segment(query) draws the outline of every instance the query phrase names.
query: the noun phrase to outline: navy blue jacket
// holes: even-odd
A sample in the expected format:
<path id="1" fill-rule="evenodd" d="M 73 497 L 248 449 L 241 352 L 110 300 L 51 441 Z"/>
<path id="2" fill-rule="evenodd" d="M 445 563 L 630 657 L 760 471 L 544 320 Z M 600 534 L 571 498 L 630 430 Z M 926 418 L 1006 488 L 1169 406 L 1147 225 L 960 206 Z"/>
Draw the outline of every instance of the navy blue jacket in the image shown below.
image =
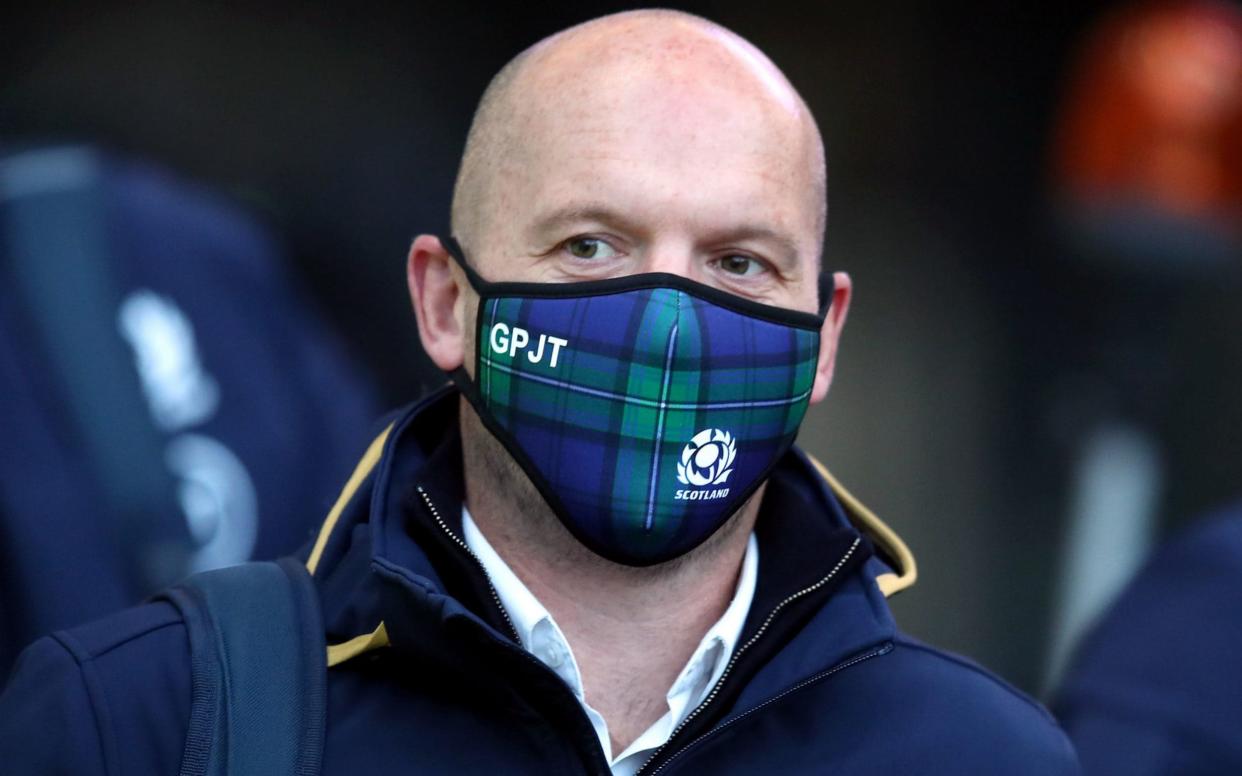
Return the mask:
<path id="1" fill-rule="evenodd" d="M 1039 705 L 967 660 L 939 652 L 898 632 L 880 588 L 896 589 L 912 576 L 900 561 L 905 547 L 845 493 L 839 501 L 805 455 L 792 451 L 771 476 L 756 529 L 763 559 L 752 606 L 735 663 L 718 691 L 645 767 L 642 773 L 1026 774 L 1048 776 L 1078 773 L 1076 755 L 1055 722 Z M 320 590 L 329 647 L 327 727 L 323 773 L 346 774 L 399 770 L 405 773 L 608 774 L 594 730 L 571 691 L 556 675 L 517 644 L 484 574 L 460 537 L 461 461 L 456 392 L 445 390 L 407 412 L 372 446 L 325 523 L 308 561 Z M 26 651 L 0 703 L 0 762 L 17 774 L 172 774 L 178 769 L 191 701 L 186 630 L 171 606 L 152 604 L 43 639 Z"/>
<path id="2" fill-rule="evenodd" d="M 153 168 L 78 147 L 37 149 L 0 159 L 0 374 L 0 683 L 21 649 L 38 637 L 128 607 L 194 569 L 288 554 L 307 542 L 370 435 L 375 408 L 370 386 L 288 276 L 274 240 L 248 215 L 210 191 Z M 43 267 L 57 290 L 48 298 L 25 292 Z M 74 262 L 95 269 L 100 278 L 84 290 Z M 57 197 L 74 205 L 57 212 Z"/>
<path id="3" fill-rule="evenodd" d="M 1054 706 L 1080 751 L 1085 771 L 1094 774 L 1242 774 L 1242 503 L 1229 512 L 1204 521 L 1157 553 L 1081 646 Z"/>

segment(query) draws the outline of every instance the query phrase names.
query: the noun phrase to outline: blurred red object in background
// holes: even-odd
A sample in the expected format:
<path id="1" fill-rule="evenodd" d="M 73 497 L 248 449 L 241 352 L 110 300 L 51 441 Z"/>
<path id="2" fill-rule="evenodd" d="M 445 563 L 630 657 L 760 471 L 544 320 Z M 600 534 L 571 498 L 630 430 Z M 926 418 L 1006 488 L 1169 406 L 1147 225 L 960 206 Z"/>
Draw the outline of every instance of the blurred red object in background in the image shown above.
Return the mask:
<path id="1" fill-rule="evenodd" d="M 1196 1 L 1147 3 L 1125 7 L 1098 26 L 1072 71 L 1069 94 L 1062 111 L 1055 140 L 1055 178 L 1061 194 L 1080 205 L 1148 209 L 1221 226 L 1235 237 L 1242 235 L 1242 9 L 1224 2 Z"/>

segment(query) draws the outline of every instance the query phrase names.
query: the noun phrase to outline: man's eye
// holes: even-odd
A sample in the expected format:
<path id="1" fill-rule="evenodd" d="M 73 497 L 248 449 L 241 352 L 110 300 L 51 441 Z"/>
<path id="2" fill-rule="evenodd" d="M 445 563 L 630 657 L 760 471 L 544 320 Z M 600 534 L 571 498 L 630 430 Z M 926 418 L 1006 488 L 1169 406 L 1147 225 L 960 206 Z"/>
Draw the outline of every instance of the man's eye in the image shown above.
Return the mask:
<path id="1" fill-rule="evenodd" d="M 566 248 L 573 256 L 583 259 L 594 259 L 609 258 L 616 255 L 616 251 L 606 242 L 598 238 L 582 237 L 570 239 L 566 244 Z"/>
<path id="2" fill-rule="evenodd" d="M 719 266 L 724 272 L 738 276 L 747 276 L 756 274 L 764 269 L 760 262 L 750 257 L 743 255 L 729 255 L 720 259 Z"/>

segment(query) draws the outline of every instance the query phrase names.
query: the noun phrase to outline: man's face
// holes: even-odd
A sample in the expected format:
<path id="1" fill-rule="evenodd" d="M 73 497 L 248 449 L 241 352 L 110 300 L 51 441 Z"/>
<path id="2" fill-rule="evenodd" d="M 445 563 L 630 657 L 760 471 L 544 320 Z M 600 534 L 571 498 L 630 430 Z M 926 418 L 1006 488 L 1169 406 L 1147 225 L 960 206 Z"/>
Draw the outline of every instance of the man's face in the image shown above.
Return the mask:
<path id="1" fill-rule="evenodd" d="M 648 272 L 671 272 L 762 303 L 814 312 L 821 229 L 813 131 L 793 94 L 783 101 L 757 73 L 734 62 L 721 64 L 721 72 L 704 73 L 699 61 L 682 67 L 600 66 L 597 61 L 587 77 L 572 56 L 547 63 L 525 88 L 508 131 L 513 139 L 501 160 L 487 198 L 489 209 L 475 244 L 466 246 L 486 279 L 555 282 L 590 280 Z"/>

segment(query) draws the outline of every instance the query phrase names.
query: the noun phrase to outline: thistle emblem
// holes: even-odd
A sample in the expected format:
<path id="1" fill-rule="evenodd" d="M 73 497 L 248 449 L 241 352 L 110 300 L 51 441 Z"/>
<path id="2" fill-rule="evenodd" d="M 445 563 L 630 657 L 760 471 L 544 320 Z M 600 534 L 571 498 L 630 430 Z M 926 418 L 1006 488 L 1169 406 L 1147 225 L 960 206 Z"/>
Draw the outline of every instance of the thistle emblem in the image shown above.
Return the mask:
<path id="1" fill-rule="evenodd" d="M 698 432 L 684 448 L 677 466 L 677 476 L 680 483 L 693 486 L 720 485 L 724 484 L 732 472 L 732 466 L 736 453 L 735 439 L 726 431 L 708 428 Z"/>

